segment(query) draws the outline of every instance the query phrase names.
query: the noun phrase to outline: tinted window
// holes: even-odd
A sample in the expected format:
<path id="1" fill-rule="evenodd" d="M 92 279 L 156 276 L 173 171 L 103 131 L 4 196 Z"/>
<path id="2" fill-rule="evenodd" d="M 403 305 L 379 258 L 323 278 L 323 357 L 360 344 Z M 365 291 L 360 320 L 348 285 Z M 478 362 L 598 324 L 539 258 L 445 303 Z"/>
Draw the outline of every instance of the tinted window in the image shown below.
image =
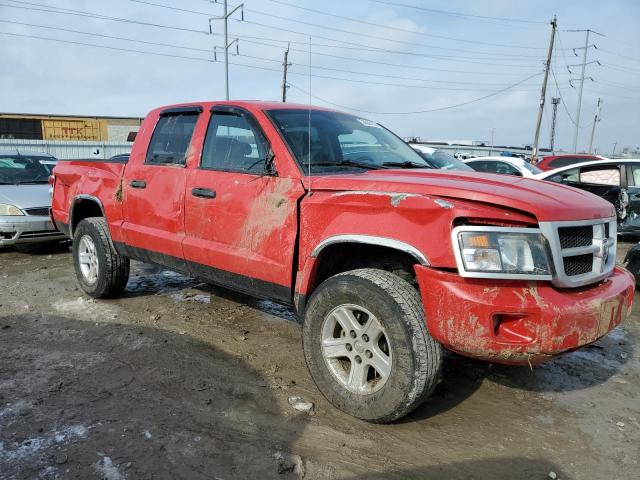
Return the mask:
<path id="1" fill-rule="evenodd" d="M 188 149 L 199 114 L 183 114 L 181 115 L 175 115 L 161 116 L 156 126 L 149 146 L 145 163 L 150 164 L 170 164 L 184 165 L 186 162 L 186 153 Z"/>
<path id="2" fill-rule="evenodd" d="M 253 173 L 258 174 L 263 172 L 265 159 L 267 155 L 268 146 L 263 134 L 249 123 L 245 116 L 232 113 L 216 113 L 212 114 L 207 133 L 201 161 L 201 167 L 209 169 Z"/>
<path id="3" fill-rule="evenodd" d="M 556 174 L 552 176 L 547 178 L 546 180 L 558 183 L 571 182 L 578 182 L 579 178 L 579 170 L 576 168 L 570 169 Z"/>
<path id="4" fill-rule="evenodd" d="M 505 162 L 495 161 L 474 161 L 472 162 L 467 162 L 473 169 L 477 171 L 489 173 L 510 174 L 519 174 L 518 170 L 509 164 Z"/>

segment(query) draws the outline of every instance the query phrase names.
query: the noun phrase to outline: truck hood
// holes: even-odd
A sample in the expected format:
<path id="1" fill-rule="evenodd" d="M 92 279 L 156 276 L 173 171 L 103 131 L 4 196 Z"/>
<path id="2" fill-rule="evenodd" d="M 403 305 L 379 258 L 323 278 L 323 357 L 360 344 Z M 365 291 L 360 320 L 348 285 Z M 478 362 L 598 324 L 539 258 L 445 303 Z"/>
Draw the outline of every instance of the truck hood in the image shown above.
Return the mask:
<path id="1" fill-rule="evenodd" d="M 21 209 L 41 207 L 50 207 L 51 201 L 49 191 L 51 187 L 47 182 L 42 184 L 8 185 L 0 185 L 0 203 L 13 205 Z"/>
<path id="2" fill-rule="evenodd" d="M 312 190 L 343 191 L 365 191 L 370 192 L 418 194 L 486 203 L 495 206 L 502 206 L 534 215 L 540 221 L 588 220 L 615 216 L 615 210 L 612 204 L 588 192 L 555 183 L 513 176 L 472 172 L 432 170 L 397 170 L 377 170 L 355 174 L 325 175 L 312 178 Z"/>

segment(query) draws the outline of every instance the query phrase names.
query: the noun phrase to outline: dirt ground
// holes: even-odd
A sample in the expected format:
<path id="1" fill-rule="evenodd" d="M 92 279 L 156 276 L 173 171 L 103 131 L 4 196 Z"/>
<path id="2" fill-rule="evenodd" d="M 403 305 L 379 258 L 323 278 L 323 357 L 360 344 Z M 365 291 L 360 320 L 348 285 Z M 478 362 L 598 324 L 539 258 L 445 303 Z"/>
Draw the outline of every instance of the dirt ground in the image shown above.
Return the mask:
<path id="1" fill-rule="evenodd" d="M 290 479 L 543 479 L 555 477 L 562 479 L 625 479 L 640 478 L 640 314 L 636 306 L 632 318 L 595 344 L 536 368 L 497 366 L 448 355 L 443 380 L 430 400 L 405 420 L 391 425 L 366 424 L 337 411 L 319 394 L 306 370 L 301 349 L 300 328 L 289 309 L 205 285 L 180 275 L 136 263 L 124 299 L 97 302 L 83 295 L 76 284 L 67 246 L 27 253 L 0 249 L 0 479 L 13 479 Z M 293 395 L 314 402 L 316 411 L 312 416 L 294 410 L 287 401 Z M 630 244 L 619 245 L 623 252 Z"/>

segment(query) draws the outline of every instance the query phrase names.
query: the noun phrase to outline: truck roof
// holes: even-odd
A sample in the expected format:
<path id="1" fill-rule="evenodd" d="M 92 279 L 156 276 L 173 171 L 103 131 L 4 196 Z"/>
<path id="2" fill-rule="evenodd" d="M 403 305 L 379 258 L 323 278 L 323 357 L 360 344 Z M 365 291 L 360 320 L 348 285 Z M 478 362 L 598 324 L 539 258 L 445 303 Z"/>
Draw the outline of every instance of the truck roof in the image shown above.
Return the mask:
<path id="1" fill-rule="evenodd" d="M 165 105 L 153 110 L 159 110 L 161 111 L 170 108 L 201 106 L 206 109 L 208 109 L 215 105 L 225 105 L 243 107 L 252 110 L 260 110 L 262 111 L 278 109 L 306 110 L 327 111 L 336 111 L 336 110 L 319 106 L 304 104 L 286 103 L 274 101 L 249 100 L 210 101 L 191 102 L 169 105 Z"/>

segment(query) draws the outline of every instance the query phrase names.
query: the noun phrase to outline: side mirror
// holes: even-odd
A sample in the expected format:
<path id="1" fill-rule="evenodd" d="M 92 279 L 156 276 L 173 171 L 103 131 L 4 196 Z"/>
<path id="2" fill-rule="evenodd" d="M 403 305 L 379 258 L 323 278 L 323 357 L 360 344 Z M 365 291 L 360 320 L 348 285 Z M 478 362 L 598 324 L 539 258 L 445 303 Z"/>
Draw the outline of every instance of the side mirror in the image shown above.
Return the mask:
<path id="1" fill-rule="evenodd" d="M 275 160 L 275 154 L 270 146 L 265 158 L 264 167 L 264 174 L 266 175 L 277 176 L 277 171 L 275 165 L 274 158 Z"/>

